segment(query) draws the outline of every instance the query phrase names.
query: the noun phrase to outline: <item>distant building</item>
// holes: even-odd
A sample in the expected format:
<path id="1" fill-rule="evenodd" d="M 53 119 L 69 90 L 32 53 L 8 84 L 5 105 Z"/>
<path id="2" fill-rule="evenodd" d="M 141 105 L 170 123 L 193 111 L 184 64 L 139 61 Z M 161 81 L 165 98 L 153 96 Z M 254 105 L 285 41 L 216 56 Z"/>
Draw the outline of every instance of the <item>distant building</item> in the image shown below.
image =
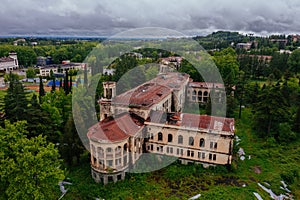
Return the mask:
<path id="1" fill-rule="evenodd" d="M 37 58 L 37 64 L 35 65 L 40 66 L 45 66 L 46 64 L 46 58 L 47 57 L 39 56 Z"/>
<path id="2" fill-rule="evenodd" d="M 261 55 L 247 54 L 240 54 L 238 58 L 240 59 L 245 57 L 256 58 L 259 62 L 263 62 L 261 61 L 268 63 L 271 61 L 272 57 L 272 56 L 265 55 Z"/>
<path id="3" fill-rule="evenodd" d="M 170 56 L 172 57 L 163 58 L 162 57 L 160 62 L 161 64 L 170 66 L 178 70 L 180 67 L 181 63 L 183 59 L 182 57 L 178 56 Z"/>
<path id="4" fill-rule="evenodd" d="M 18 54 L 14 52 L 10 52 L 8 57 L 4 57 L 0 58 L 0 71 L 8 72 L 11 71 L 18 69 L 19 67 L 17 55 Z"/>
<path id="5" fill-rule="evenodd" d="M 115 71 L 115 69 L 103 68 L 103 74 L 108 75 L 114 75 Z"/>
<path id="6" fill-rule="evenodd" d="M 51 65 L 52 63 L 52 57 L 50 56 L 45 57 L 41 56 L 38 56 L 37 58 L 37 62 L 36 66 L 40 66 Z"/>
<path id="7" fill-rule="evenodd" d="M 295 42 L 299 41 L 300 39 L 300 35 L 292 35 L 292 41 Z"/>
<path id="8" fill-rule="evenodd" d="M 20 44 L 24 45 L 26 42 L 26 40 L 24 39 L 20 39 L 16 40 L 13 42 L 14 46 L 18 46 Z"/>
<path id="9" fill-rule="evenodd" d="M 252 43 L 248 43 L 250 42 L 246 43 L 238 43 L 236 46 L 237 49 L 241 49 L 250 50 L 251 48 Z"/>
<path id="10" fill-rule="evenodd" d="M 39 76 L 44 76 L 42 77 L 49 76 L 50 76 L 51 71 L 51 69 L 53 73 L 65 73 L 67 69 L 68 70 L 78 70 L 82 69 L 83 71 L 85 64 L 83 63 L 70 63 L 66 64 L 61 64 L 53 65 L 39 66 Z"/>
<path id="11" fill-rule="evenodd" d="M 233 147 L 234 129 L 234 119 L 228 118 L 194 114 L 182 113 L 183 107 L 185 101 L 193 101 L 193 91 L 196 90 L 197 101 L 203 102 L 207 100 L 209 93 L 213 88 L 224 87 L 222 84 L 206 83 L 193 83 L 187 74 L 175 72 L 168 72 L 159 75 L 155 78 L 145 83 L 116 96 L 116 82 L 103 82 L 104 96 L 99 100 L 100 110 L 100 122 L 90 127 L 87 134 L 90 145 L 92 176 L 96 182 L 101 182 L 105 184 L 111 181 L 117 181 L 125 178 L 125 172 L 139 160 L 143 153 L 153 153 L 159 155 L 165 155 L 177 157 L 181 163 L 185 164 L 190 163 L 201 163 L 205 165 L 224 165 L 231 164 Z M 202 94 L 198 95 L 201 90 Z"/>
<path id="12" fill-rule="evenodd" d="M 292 52 L 293 51 L 281 49 L 279 52 L 281 54 L 291 54 Z"/>

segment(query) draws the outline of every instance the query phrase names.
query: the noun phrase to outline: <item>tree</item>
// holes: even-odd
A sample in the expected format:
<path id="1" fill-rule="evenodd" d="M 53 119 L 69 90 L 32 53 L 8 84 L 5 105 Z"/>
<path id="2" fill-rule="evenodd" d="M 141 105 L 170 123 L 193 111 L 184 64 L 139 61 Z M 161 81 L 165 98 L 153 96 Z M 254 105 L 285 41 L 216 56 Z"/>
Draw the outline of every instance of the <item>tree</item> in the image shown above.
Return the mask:
<path id="1" fill-rule="evenodd" d="M 300 65 L 300 49 L 296 49 L 298 50 L 294 50 L 290 56 L 289 55 L 288 61 L 288 63 L 287 61 L 290 71 L 294 72 L 296 75 L 299 71 Z"/>
<path id="2" fill-rule="evenodd" d="M 19 82 L 18 77 L 17 75 L 10 73 L 8 78 L 9 80 L 9 87 L 7 91 L 7 93 L 4 98 L 4 107 L 5 117 L 11 121 L 11 122 L 15 122 L 19 120 L 25 120 L 26 118 L 26 108 L 27 110 L 28 101 L 25 94 L 23 85 Z"/>
<path id="3" fill-rule="evenodd" d="M 29 78 L 35 78 L 36 77 L 36 73 L 34 68 L 28 68 L 26 71 L 26 77 Z"/>
<path id="4" fill-rule="evenodd" d="M 84 149 L 84 148 L 77 132 L 76 129 L 72 115 L 72 113 L 69 117 L 67 122 L 64 128 L 64 132 L 61 138 L 60 144 L 60 151 L 63 158 L 69 165 L 72 165 L 73 163 L 73 158 L 76 157 L 77 161 L 77 165 L 79 162 L 81 153 L 83 153 Z"/>
<path id="5" fill-rule="evenodd" d="M 58 151 L 53 143 L 47 143 L 45 137 L 40 136 L 29 139 L 24 136 L 27 134 L 26 127 L 26 122 L 20 121 L 12 124 L 7 121 L 5 123 L 5 128 L 0 127 L 0 144 L 1 148 L 0 159 L 0 177 L 1 187 L 0 191 L 3 191 L 0 197 L 7 199 L 52 199 L 56 198 L 54 192 L 57 185 L 58 181 L 64 179 L 64 172 L 59 167 L 61 164 Z"/>
<path id="6" fill-rule="evenodd" d="M 259 131 L 261 137 L 272 137 L 271 133 L 278 129 L 278 125 L 281 123 L 288 122 L 290 114 L 288 102 L 287 102 L 282 93 L 279 83 L 275 85 L 264 86 L 259 95 L 258 96 L 258 100 L 253 109 L 254 113 L 255 113 L 254 118 L 254 128 Z"/>
<path id="7" fill-rule="evenodd" d="M 33 95 L 27 109 L 26 119 L 28 123 L 27 127 L 28 133 L 27 137 L 33 137 L 42 134 L 47 137 L 48 141 L 50 141 L 56 143 L 59 141 L 59 133 L 56 126 L 52 122 L 51 117 L 50 119 L 50 114 L 43 110 L 37 100 L 37 97 L 34 93 Z"/>
<path id="8" fill-rule="evenodd" d="M 232 48 L 227 48 L 219 52 L 215 52 L 213 59 L 215 63 L 219 70 L 224 82 L 226 88 L 226 92 L 228 95 L 231 94 L 233 86 L 236 84 L 236 79 L 239 69 L 239 64 L 237 60 L 237 56 L 235 52 Z"/>
<path id="9" fill-rule="evenodd" d="M 300 106 L 299 104 L 297 110 L 296 115 L 294 121 L 293 129 L 291 129 L 299 134 L 300 134 Z"/>
<path id="10" fill-rule="evenodd" d="M 44 89 L 42 77 L 40 75 L 39 80 L 40 80 L 39 87 L 39 103 L 42 104 L 42 98 L 45 94 L 45 90 Z"/>

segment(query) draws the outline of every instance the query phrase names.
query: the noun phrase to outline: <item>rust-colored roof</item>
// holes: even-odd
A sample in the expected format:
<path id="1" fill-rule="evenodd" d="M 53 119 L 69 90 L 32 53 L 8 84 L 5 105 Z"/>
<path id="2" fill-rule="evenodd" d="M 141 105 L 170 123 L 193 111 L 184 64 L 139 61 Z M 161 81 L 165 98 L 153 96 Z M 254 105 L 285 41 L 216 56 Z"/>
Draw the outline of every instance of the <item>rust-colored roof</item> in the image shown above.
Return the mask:
<path id="1" fill-rule="evenodd" d="M 153 83 L 147 83 L 128 91 L 120 95 L 116 96 L 114 100 L 113 99 L 113 104 L 118 104 L 130 106 L 145 107 L 149 108 L 150 107 L 155 104 L 158 103 L 172 92 L 169 88 L 159 84 Z"/>
<path id="2" fill-rule="evenodd" d="M 2 57 L 1 59 L 0 57 L 0 62 L 10 62 L 14 61 L 14 59 L 10 57 Z"/>
<path id="3" fill-rule="evenodd" d="M 151 113 L 150 118 L 146 121 L 148 122 L 157 123 L 161 124 L 172 125 L 189 128 L 194 128 L 203 129 L 214 130 L 219 131 L 234 132 L 234 119 L 232 118 L 228 118 L 213 116 L 184 113 L 165 113 L 167 116 L 164 115 L 162 111 L 151 111 Z"/>
<path id="4" fill-rule="evenodd" d="M 234 119 L 232 118 L 217 117 L 215 116 L 202 115 L 192 114 L 182 113 L 181 116 L 181 121 L 180 126 L 193 128 L 197 128 L 213 130 L 221 131 L 234 132 Z"/>
<path id="5" fill-rule="evenodd" d="M 92 126 L 89 130 L 87 135 L 89 139 L 100 140 L 110 142 L 114 142 L 121 141 L 135 134 L 140 130 L 143 128 L 143 124 L 136 118 L 127 113 L 117 117 L 114 119 L 107 119 L 100 122 Z"/>
<path id="6" fill-rule="evenodd" d="M 188 83 L 189 79 L 189 75 L 187 74 L 175 72 L 170 72 L 165 74 L 160 74 L 155 78 L 143 84 L 121 94 L 116 96 L 113 100 L 113 104 L 137 107 L 142 107 L 149 108 L 153 105 L 158 103 L 175 90 L 179 90 L 180 88 L 185 87 L 186 83 Z"/>

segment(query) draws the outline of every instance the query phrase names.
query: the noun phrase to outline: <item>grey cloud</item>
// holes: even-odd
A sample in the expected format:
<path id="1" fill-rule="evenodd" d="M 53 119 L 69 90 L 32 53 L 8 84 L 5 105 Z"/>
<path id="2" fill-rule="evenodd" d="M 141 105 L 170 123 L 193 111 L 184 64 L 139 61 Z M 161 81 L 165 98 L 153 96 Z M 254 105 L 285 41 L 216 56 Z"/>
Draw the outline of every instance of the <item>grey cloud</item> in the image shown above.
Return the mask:
<path id="1" fill-rule="evenodd" d="M 123 30 L 127 30 L 133 28 L 154 26 L 174 29 L 186 33 L 218 29 L 244 31 L 260 33 L 265 32 L 293 32 L 300 32 L 300 28 L 298 20 L 300 16 L 300 2 L 289 0 L 275 0 L 271 1 L 251 0 L 246 1 L 236 0 L 201 0 L 203 1 L 191 0 L 182 1 L 176 0 L 172 1 L 162 0 L 141 0 L 137 1 L 131 0 L 125 0 L 121 1 L 113 0 L 103 0 L 99 1 L 93 0 L 82 1 L 78 0 L 66 0 L 62 1 L 54 0 L 48 2 L 33 0 L 19 0 L 19 4 L 12 4 L 7 0 L 3 0 L 2 5 L 6 5 L 0 11 L 0 34 L 6 34 L 17 33 L 28 34 L 41 33 L 47 34 L 64 33 L 95 33 L 101 35 L 110 35 Z"/>

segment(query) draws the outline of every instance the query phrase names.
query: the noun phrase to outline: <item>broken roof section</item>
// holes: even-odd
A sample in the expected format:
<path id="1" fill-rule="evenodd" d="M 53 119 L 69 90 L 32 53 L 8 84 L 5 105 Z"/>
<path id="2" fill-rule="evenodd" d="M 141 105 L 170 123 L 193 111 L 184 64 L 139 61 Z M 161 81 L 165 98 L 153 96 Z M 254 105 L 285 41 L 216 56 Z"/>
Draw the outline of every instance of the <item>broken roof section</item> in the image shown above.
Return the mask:
<path id="1" fill-rule="evenodd" d="M 219 131 L 229 132 L 233 134 L 234 132 L 234 119 L 232 118 L 228 118 L 213 116 L 184 113 L 165 113 L 161 111 L 151 111 L 150 116 L 150 118 L 146 121 L 150 123 L 155 123 L 159 124 L 168 125 L 178 126 L 188 128 L 205 129 Z"/>
<path id="2" fill-rule="evenodd" d="M 153 105 L 158 103 L 174 91 L 179 90 L 187 85 L 189 80 L 189 75 L 187 74 L 175 72 L 169 72 L 165 74 L 160 74 L 155 78 L 143 84 L 121 94 L 120 94 L 113 99 L 113 104 L 118 105 L 151 108 Z"/>
<path id="3" fill-rule="evenodd" d="M 124 140 L 140 131 L 143 127 L 143 123 L 140 118 L 132 114 L 125 113 L 120 115 L 115 118 L 108 118 L 94 125 L 90 128 L 89 129 L 87 136 L 91 139 L 96 141 L 109 142 L 116 142 Z"/>
<path id="4" fill-rule="evenodd" d="M 145 83 L 145 84 L 121 94 L 115 97 L 114 101 L 113 99 L 113 104 L 118 105 L 124 105 L 138 107 L 144 107 L 149 108 L 155 104 L 159 103 L 160 101 L 166 97 L 171 94 L 172 91 L 169 88 L 159 84 L 153 83 Z"/>

